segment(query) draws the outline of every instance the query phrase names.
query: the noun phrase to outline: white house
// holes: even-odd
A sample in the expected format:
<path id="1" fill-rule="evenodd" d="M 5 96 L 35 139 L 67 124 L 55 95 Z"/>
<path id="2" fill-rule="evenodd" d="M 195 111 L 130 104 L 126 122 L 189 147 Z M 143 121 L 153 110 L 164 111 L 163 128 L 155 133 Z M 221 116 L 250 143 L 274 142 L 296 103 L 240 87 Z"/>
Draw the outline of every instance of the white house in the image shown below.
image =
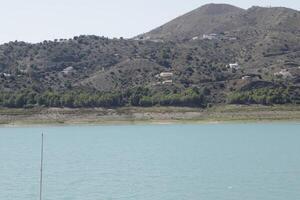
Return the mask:
<path id="1" fill-rule="evenodd" d="M 235 37 L 227 37 L 229 38 L 225 38 L 231 41 L 234 41 L 238 39 Z"/>
<path id="2" fill-rule="evenodd" d="M 1 74 L 5 77 L 11 77 L 11 74 L 7 73 L 3 73 Z"/>
<path id="3" fill-rule="evenodd" d="M 240 67 L 238 63 L 231 63 L 230 65 L 229 63 L 229 68 L 232 69 L 239 69 Z"/>
<path id="4" fill-rule="evenodd" d="M 167 80 L 162 82 L 164 85 L 167 84 L 172 84 L 174 82 L 171 80 Z"/>
<path id="5" fill-rule="evenodd" d="M 19 71 L 24 74 L 28 72 L 26 69 L 20 69 Z"/>
<path id="6" fill-rule="evenodd" d="M 214 39 L 218 39 L 219 35 L 218 37 L 218 34 L 212 33 L 210 34 L 205 34 L 203 35 L 203 39 L 213 40 Z"/>
<path id="7" fill-rule="evenodd" d="M 283 78 L 287 78 L 292 77 L 292 74 L 287 70 L 289 69 L 283 69 L 279 72 L 274 73 L 275 76 L 278 76 Z"/>
<path id="8" fill-rule="evenodd" d="M 65 68 L 62 72 L 62 73 L 67 74 L 71 73 L 72 71 L 73 73 L 74 68 L 72 67 L 69 67 Z"/>
<path id="9" fill-rule="evenodd" d="M 248 80 L 252 78 L 253 77 L 246 75 L 248 76 L 244 76 L 243 75 L 242 80 Z"/>
<path id="10" fill-rule="evenodd" d="M 171 72 L 163 72 L 159 74 L 160 77 L 165 78 L 173 77 L 173 73 Z"/>

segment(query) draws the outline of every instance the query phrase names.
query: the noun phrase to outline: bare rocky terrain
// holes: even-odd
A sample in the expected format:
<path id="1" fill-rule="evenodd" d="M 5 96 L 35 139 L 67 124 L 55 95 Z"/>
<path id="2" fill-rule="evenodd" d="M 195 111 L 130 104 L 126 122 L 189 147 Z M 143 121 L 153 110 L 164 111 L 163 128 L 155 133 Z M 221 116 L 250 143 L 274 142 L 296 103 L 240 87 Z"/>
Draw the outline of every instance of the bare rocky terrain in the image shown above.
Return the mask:
<path id="1" fill-rule="evenodd" d="M 150 108 L 130 107 L 126 107 L 115 109 L 105 109 L 101 108 L 85 109 L 52 108 L 46 109 L 37 108 L 28 110 L 20 109 L 2 109 L 0 112 L 0 125 L 7 126 L 34 124 L 88 124 L 118 124 L 141 123 L 167 124 L 172 123 L 214 123 L 237 122 L 257 122 L 261 121 L 265 122 L 272 121 L 290 121 L 299 122 L 300 118 L 300 108 L 293 106 L 276 106 L 272 107 L 268 106 L 224 106 L 224 105 L 207 109 L 203 109 L 183 107 L 154 107 Z"/>

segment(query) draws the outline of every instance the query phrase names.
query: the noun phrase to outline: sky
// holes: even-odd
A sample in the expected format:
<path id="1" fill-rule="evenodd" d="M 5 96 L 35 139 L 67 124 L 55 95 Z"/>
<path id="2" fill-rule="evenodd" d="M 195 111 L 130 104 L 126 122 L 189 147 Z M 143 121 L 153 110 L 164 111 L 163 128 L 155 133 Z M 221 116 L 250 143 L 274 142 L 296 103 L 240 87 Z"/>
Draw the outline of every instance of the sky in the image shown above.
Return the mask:
<path id="1" fill-rule="evenodd" d="M 0 0 L 1 9 L 0 12 L 0 24 L 1 28 L 0 35 L 0 43 L 18 40 L 35 43 L 45 40 L 50 40 L 64 38 L 65 39 L 80 35 L 92 35 L 105 36 L 110 38 L 119 37 L 129 38 L 149 31 L 179 16 L 208 3 L 228 3 L 246 9 L 254 5 L 259 6 L 282 6 L 300 10 L 300 0 L 294 0 L 231 0 L 215 1 L 213 0 Z"/>

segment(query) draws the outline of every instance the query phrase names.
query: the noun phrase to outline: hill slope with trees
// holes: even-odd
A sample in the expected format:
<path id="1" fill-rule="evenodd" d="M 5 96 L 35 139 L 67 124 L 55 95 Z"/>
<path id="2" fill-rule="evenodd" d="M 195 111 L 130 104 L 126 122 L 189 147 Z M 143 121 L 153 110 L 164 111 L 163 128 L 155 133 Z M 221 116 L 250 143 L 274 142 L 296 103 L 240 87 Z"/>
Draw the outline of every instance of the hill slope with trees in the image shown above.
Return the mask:
<path id="1" fill-rule="evenodd" d="M 215 104 L 231 103 L 250 104 L 275 104 L 300 103 L 300 15 L 299 11 L 286 8 L 271 8 L 253 7 L 247 10 L 224 4 L 208 4 L 170 22 L 155 30 L 131 39 L 111 39 L 95 36 L 80 36 L 69 39 L 61 39 L 33 44 L 15 41 L 0 45 L 0 106 L 9 107 L 32 107 L 36 106 L 57 107 L 111 107 L 131 105 L 136 106 L 156 106 L 154 105 L 204 107 Z"/>

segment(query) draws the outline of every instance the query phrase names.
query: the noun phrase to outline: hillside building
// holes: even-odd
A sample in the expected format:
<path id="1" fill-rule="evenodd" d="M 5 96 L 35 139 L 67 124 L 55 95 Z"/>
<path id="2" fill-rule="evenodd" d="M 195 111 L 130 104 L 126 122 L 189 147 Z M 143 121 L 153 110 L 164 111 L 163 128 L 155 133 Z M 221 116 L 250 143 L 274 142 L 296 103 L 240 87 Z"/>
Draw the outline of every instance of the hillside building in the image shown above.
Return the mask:
<path id="1" fill-rule="evenodd" d="M 203 35 L 203 39 L 211 40 L 218 39 L 219 39 L 219 35 L 214 33 L 210 33 L 212 34 L 205 34 Z"/>
<path id="2" fill-rule="evenodd" d="M 240 67 L 238 63 L 232 63 L 227 66 L 231 69 L 240 69 Z"/>
<path id="3" fill-rule="evenodd" d="M 257 74 L 248 74 L 246 75 L 245 75 L 240 79 L 245 80 L 259 80 L 263 78 L 259 75 Z"/>
<path id="4" fill-rule="evenodd" d="M 173 77 L 173 72 L 163 72 L 159 74 L 159 77 L 164 78 L 169 78 Z"/>
<path id="5" fill-rule="evenodd" d="M 11 77 L 12 75 L 8 73 L 2 73 L 2 76 L 7 77 Z"/>
<path id="6" fill-rule="evenodd" d="M 248 76 L 244 76 L 243 75 L 242 80 L 249 80 L 253 77 L 246 75 Z"/>
<path id="7" fill-rule="evenodd" d="M 292 75 L 289 71 L 288 69 L 283 69 L 279 72 L 274 73 L 274 76 L 285 78 L 289 78 L 293 76 Z"/>
<path id="8" fill-rule="evenodd" d="M 72 67 L 69 67 L 65 68 L 62 72 L 62 73 L 67 74 L 69 74 L 73 72 L 74 70 L 74 68 Z"/>
<path id="9" fill-rule="evenodd" d="M 174 83 L 173 82 L 173 80 L 166 80 L 162 82 L 163 85 L 170 84 Z"/>

